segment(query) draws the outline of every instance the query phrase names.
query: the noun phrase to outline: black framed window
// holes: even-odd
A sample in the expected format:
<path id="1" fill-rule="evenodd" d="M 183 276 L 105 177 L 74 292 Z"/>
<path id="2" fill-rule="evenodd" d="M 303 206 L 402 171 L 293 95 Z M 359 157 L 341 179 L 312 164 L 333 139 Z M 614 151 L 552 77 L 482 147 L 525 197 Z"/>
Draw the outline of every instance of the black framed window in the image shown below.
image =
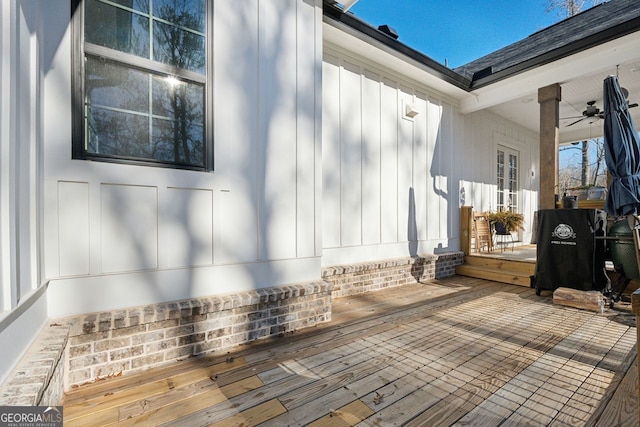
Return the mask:
<path id="1" fill-rule="evenodd" d="M 212 168 L 211 125 L 208 121 L 210 76 L 209 69 L 210 19 L 207 19 L 207 0 L 74 0 L 76 50 L 74 84 L 74 129 L 73 158 L 151 164 L 207 170 Z"/>

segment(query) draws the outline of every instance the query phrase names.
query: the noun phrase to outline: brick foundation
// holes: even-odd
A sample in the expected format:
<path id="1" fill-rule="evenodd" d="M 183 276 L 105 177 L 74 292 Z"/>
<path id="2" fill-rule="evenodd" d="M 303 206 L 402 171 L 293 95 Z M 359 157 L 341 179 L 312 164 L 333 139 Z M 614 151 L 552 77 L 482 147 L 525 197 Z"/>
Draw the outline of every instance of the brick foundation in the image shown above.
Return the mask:
<path id="1" fill-rule="evenodd" d="M 462 252 L 456 252 L 439 255 L 429 255 L 418 257 L 399 258 L 358 264 L 327 267 L 322 270 L 322 278 L 333 284 L 332 296 L 336 298 L 398 286 L 408 283 L 422 282 L 433 279 L 451 276 L 455 274 L 455 267 L 464 263 L 464 256 Z"/>
<path id="2" fill-rule="evenodd" d="M 67 344 L 69 328 L 61 325 L 52 324 L 45 327 L 27 351 L 18 365 L 0 389 L 0 406 L 34 406 L 38 405 L 51 406 L 58 405 L 61 400 L 64 388 L 64 370 L 65 358 L 64 351 Z"/>
<path id="3" fill-rule="evenodd" d="M 67 347 L 67 387 L 161 365 L 168 362 L 230 348 L 238 345 L 316 325 L 331 320 L 331 285 L 327 282 L 320 281 L 308 283 L 255 290 L 233 295 L 215 296 L 79 316 L 57 320 L 70 326 L 69 341 Z"/>

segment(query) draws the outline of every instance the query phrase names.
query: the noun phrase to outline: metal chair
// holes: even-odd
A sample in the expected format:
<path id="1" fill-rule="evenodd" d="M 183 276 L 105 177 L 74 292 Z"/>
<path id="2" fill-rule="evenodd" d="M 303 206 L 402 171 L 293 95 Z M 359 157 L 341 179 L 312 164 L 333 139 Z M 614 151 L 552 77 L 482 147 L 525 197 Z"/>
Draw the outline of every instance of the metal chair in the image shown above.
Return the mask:
<path id="1" fill-rule="evenodd" d="M 494 246 L 501 245 L 501 251 L 504 252 L 504 246 L 511 243 L 511 249 L 513 253 L 514 242 L 512 233 L 508 231 L 505 227 L 503 223 L 499 222 L 494 222 L 494 228 L 495 232 L 493 237 L 494 239 Z M 506 239 L 509 238 L 510 242 Z"/>

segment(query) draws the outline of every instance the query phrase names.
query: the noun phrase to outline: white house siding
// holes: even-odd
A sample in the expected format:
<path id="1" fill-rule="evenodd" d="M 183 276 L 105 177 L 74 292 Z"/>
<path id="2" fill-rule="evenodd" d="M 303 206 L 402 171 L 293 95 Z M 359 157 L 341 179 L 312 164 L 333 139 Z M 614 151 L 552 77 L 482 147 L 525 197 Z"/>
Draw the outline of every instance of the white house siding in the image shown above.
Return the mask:
<path id="1" fill-rule="evenodd" d="M 41 107 L 37 101 L 41 60 L 40 41 L 38 37 L 39 21 L 43 15 L 37 2 L 25 1 L 0 2 L 0 123 L 0 349 L 0 384 L 5 378 L 18 358 L 32 341 L 47 320 L 47 301 L 41 279 L 38 252 L 40 209 L 40 196 L 41 158 L 37 150 L 41 135 L 39 125 L 41 117 Z"/>
<path id="2" fill-rule="evenodd" d="M 499 144 L 520 152 L 520 192 L 519 209 L 525 216 L 525 230 L 519 238 L 530 242 L 534 212 L 537 208 L 538 190 L 538 135 L 485 110 L 464 116 L 458 112 L 455 101 L 449 100 L 417 82 L 413 82 L 338 47 L 325 45 L 323 69 L 323 254 L 322 263 L 326 266 L 421 254 L 438 254 L 459 250 L 459 206 L 469 205 L 478 211 L 496 209 L 496 151 Z M 419 114 L 411 120 L 405 117 L 405 104 L 411 104 Z"/>
<path id="3" fill-rule="evenodd" d="M 44 177 L 44 275 L 49 281 L 49 315 L 53 317 L 240 291 L 320 278 L 320 256 L 316 206 L 320 184 L 316 176 L 320 168 L 321 36 L 322 2 L 298 0 L 233 0 L 213 2 L 213 84 L 207 88 L 213 92 L 214 140 L 214 172 L 203 172 L 76 160 L 71 160 L 71 43 L 68 0 L 51 0 L 41 4 L 45 9 L 45 57 L 50 59 L 43 73 Z"/>
<path id="4" fill-rule="evenodd" d="M 519 236 L 523 242 L 531 242 L 534 211 L 538 210 L 539 172 L 539 134 L 515 125 L 502 117 L 487 111 L 481 111 L 465 116 L 464 137 L 464 150 L 465 154 L 461 167 L 464 171 L 464 177 L 460 183 L 465 205 L 473 207 L 475 211 L 496 210 L 496 159 L 498 144 L 519 152 L 520 168 L 520 192 L 519 211 L 525 215 L 524 232 Z"/>
<path id="5" fill-rule="evenodd" d="M 416 83 L 405 80 L 333 46 L 325 46 L 323 69 L 323 266 L 413 255 L 441 253 L 459 250 L 457 193 L 463 172 L 459 165 L 463 155 L 463 118 L 450 102 Z M 404 118 L 406 104 L 412 105 L 419 113 L 414 119 Z"/>

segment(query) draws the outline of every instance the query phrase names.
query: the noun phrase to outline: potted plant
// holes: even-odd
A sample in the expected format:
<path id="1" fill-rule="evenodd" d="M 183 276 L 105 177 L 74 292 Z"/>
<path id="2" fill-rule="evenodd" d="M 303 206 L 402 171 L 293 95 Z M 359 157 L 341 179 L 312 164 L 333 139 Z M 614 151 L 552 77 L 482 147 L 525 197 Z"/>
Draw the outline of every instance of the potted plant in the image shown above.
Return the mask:
<path id="1" fill-rule="evenodd" d="M 521 230 L 524 230 L 523 223 L 524 225 L 524 218 L 523 214 L 506 210 L 496 212 L 491 212 L 487 213 L 487 218 L 493 226 L 497 234 L 507 234 Z"/>

